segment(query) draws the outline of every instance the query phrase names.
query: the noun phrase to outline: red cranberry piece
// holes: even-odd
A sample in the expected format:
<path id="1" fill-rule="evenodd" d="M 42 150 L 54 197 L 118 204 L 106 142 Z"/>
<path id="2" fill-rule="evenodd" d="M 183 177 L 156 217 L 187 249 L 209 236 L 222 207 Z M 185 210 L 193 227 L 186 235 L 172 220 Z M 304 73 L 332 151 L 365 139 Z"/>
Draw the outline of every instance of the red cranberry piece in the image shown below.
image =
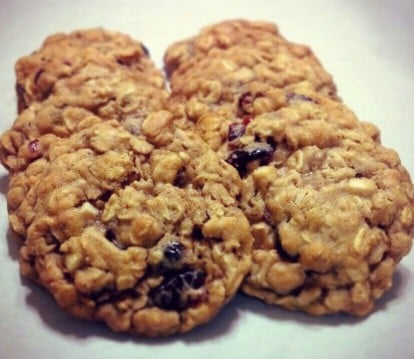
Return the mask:
<path id="1" fill-rule="evenodd" d="M 32 153 L 40 152 L 39 151 L 39 141 L 37 140 L 33 140 L 29 142 L 28 147 L 29 151 Z"/>
<path id="2" fill-rule="evenodd" d="M 245 125 L 241 123 L 232 123 L 231 125 L 230 123 L 228 134 L 228 140 L 231 141 L 240 137 L 244 134 L 245 130 Z"/>
<path id="3" fill-rule="evenodd" d="M 40 144 L 38 140 L 33 140 L 28 143 L 27 148 L 29 152 L 29 156 L 34 159 L 40 157 L 42 153 L 41 152 Z"/>
<path id="4" fill-rule="evenodd" d="M 243 119 L 243 125 L 247 126 L 252 120 L 252 117 L 248 115 L 246 116 L 244 116 Z"/>

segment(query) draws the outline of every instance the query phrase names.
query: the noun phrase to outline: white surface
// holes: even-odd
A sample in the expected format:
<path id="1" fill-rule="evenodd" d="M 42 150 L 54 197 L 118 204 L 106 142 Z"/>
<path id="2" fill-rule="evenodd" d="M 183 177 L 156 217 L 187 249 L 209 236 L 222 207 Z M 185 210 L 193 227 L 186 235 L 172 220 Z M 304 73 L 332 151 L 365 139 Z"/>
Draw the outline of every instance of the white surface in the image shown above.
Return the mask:
<path id="1" fill-rule="evenodd" d="M 414 176 L 414 121 L 412 107 L 414 100 L 414 21 L 412 0 L 301 0 L 207 1 L 199 2 L 187 0 L 151 1 L 96 0 L 78 1 L 0 0 L 0 131 L 7 129 L 15 118 L 14 63 L 17 58 L 36 49 L 47 35 L 58 31 L 97 26 L 122 31 L 142 40 L 150 50 L 153 58 L 159 65 L 166 46 L 172 42 L 195 34 L 201 26 L 228 18 L 262 19 L 276 22 L 285 36 L 290 40 L 309 44 L 325 66 L 334 75 L 341 96 L 360 118 L 374 122 L 382 129 L 382 143 L 399 151 L 404 164 Z M 402 262 L 396 274 L 394 287 L 379 303 L 377 310 L 365 320 L 342 316 L 315 318 L 299 313 L 290 313 L 240 295 L 222 311 L 213 322 L 186 335 L 160 340 L 135 339 L 127 336 L 113 334 L 102 325 L 78 321 L 61 312 L 44 291 L 20 278 L 18 273 L 17 248 L 8 229 L 5 199 L 7 176 L 5 170 L 0 171 L 0 230 L 4 237 L 0 241 L 0 358 L 115 358 L 252 358 L 256 359 L 269 358 L 387 358 L 414 359 L 414 250 Z"/>

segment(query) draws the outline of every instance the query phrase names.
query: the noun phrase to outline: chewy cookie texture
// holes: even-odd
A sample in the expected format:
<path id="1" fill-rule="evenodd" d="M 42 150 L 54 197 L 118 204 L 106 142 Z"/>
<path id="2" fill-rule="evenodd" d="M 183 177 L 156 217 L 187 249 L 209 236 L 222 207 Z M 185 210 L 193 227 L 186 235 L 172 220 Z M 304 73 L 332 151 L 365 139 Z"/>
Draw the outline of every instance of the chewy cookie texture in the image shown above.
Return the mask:
<path id="1" fill-rule="evenodd" d="M 154 67 L 146 47 L 123 34 L 97 29 L 50 36 L 35 53 L 19 60 L 16 65 L 18 108 L 19 114 L 11 128 L 0 137 L 0 161 L 11 172 L 7 199 L 10 225 L 21 237 L 20 264 L 21 274 L 46 288 L 62 308 L 77 317 L 105 322 L 112 330 L 147 336 L 163 336 L 187 331 L 212 319 L 239 289 L 268 303 L 317 315 L 341 312 L 362 316 L 372 312 L 376 301 L 390 288 L 397 264 L 411 248 L 414 231 L 414 187 L 396 152 L 381 145 L 378 128 L 360 120 L 341 101 L 332 78 L 308 47 L 288 42 L 273 23 L 232 20 L 205 27 L 197 36 L 170 45 L 163 59 L 171 91 L 166 89 L 162 72 Z"/>
<path id="2" fill-rule="evenodd" d="M 236 170 L 217 155 L 196 135 L 173 127 L 173 115 L 164 109 L 166 94 L 160 71 L 154 69 L 146 52 L 140 52 L 141 46 L 123 35 L 99 30 L 89 30 L 66 35 L 58 35 L 46 40 L 42 48 L 32 56 L 19 61 L 16 68 L 18 81 L 27 85 L 24 97 L 27 108 L 23 109 L 12 128 L 2 136 L 2 162 L 10 170 L 11 178 L 7 196 L 10 222 L 13 229 L 23 237 L 20 253 L 20 268 L 23 275 L 36 281 L 48 290 L 63 309 L 80 318 L 104 321 L 112 330 L 148 336 L 160 336 L 187 331 L 209 320 L 233 297 L 250 268 L 252 240 L 247 219 L 237 205 L 236 198 L 241 192 L 241 181 Z M 50 79 L 47 87 L 36 87 L 42 75 Z M 71 67 L 66 63 L 79 57 L 83 60 Z M 89 61 L 89 51 L 96 60 L 102 54 L 102 61 Z M 67 45 L 69 60 L 64 56 Z"/>
<path id="3" fill-rule="evenodd" d="M 317 315 L 340 312 L 363 316 L 372 311 L 376 300 L 391 286 L 396 265 L 411 248 L 414 224 L 414 190 L 408 173 L 401 165 L 397 154 L 381 145 L 377 128 L 371 124 L 359 121 L 353 112 L 340 102 L 335 84 L 308 47 L 291 43 L 283 39 L 275 26 L 267 23 L 251 23 L 243 20 L 223 23 L 206 28 L 197 36 L 173 45 L 166 52 L 165 61 L 171 84 L 171 101 L 180 103 L 174 108 L 177 114 L 218 153 L 238 170 L 244 186 L 238 202 L 249 220 L 254 240 L 251 269 L 242 286 L 245 293 L 292 310 L 300 310 Z"/>

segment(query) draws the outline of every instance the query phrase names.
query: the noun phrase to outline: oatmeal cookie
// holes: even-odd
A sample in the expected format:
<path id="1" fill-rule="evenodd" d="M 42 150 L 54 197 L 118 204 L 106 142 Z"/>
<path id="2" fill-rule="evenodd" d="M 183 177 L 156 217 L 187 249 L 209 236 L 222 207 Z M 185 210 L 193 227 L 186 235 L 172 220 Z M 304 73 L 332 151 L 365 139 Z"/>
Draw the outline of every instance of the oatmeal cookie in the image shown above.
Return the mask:
<path id="1" fill-rule="evenodd" d="M 144 82 L 160 89 L 164 88 L 164 80 L 161 72 L 157 69 L 149 58 L 149 53 L 144 45 L 123 34 L 102 29 L 79 30 L 68 34 L 61 33 L 53 35 L 47 38 L 39 49 L 32 54 L 18 60 L 15 67 L 17 80 L 16 85 L 16 90 L 18 97 L 18 108 L 20 112 L 35 101 L 42 101 L 48 97 L 53 90 L 55 84 L 59 79 L 71 77 L 84 67 L 92 64 L 112 70 L 119 68 L 141 74 L 140 82 Z"/>
<path id="2" fill-rule="evenodd" d="M 122 69 L 109 69 L 104 67 L 88 64 L 71 77 L 57 81 L 49 97 L 41 102 L 34 102 L 18 116 L 11 129 L 5 132 L 0 138 L 0 161 L 10 171 L 14 173 L 24 169 L 32 162 L 46 155 L 50 144 L 61 138 L 67 137 L 74 133 L 95 123 L 116 118 L 121 124 L 132 133 L 137 133 L 141 122 L 151 113 L 165 108 L 168 95 L 166 90 L 142 81 L 142 77 L 139 72 L 127 72 Z"/>
<path id="3" fill-rule="evenodd" d="M 181 44 L 173 45 L 165 54 L 166 69 L 173 68 L 170 72 L 171 103 L 188 103 L 187 107 L 196 107 L 199 111 L 207 109 L 215 110 L 230 106 L 229 112 L 234 112 L 237 108 L 237 100 L 241 94 L 249 92 L 251 88 L 258 92 L 263 92 L 272 88 L 309 89 L 325 94 L 337 100 L 336 87 L 331 76 L 322 66 L 309 47 L 295 44 L 282 39 L 270 24 L 264 25 L 263 31 L 259 25 L 245 25 L 236 21 L 235 23 L 229 22 L 210 27 L 206 34 L 202 32 L 198 37 L 183 42 L 185 46 L 183 51 L 185 55 L 181 55 L 177 48 L 182 48 Z M 238 31 L 238 27 L 243 27 L 243 31 Z M 180 65 L 174 65 L 178 60 Z M 221 46 L 222 42 L 227 45 Z"/>
<path id="4" fill-rule="evenodd" d="M 236 204 L 236 196 L 240 193 L 241 181 L 236 170 L 220 158 L 194 134 L 173 129 L 171 125 L 172 118 L 163 111 L 147 117 L 141 125 L 141 135 L 133 135 L 115 121 L 99 123 L 58 141 L 51 146 L 48 160 L 42 158 L 43 166 L 40 171 L 33 170 L 31 189 L 23 198 L 19 197 L 19 187 L 24 181 L 12 183 L 9 193 L 10 201 L 15 206 L 11 221 L 15 229 L 26 227 L 25 238 L 20 251 L 22 274 L 37 281 L 51 293 L 59 305 L 73 315 L 86 319 L 104 321 L 112 330 L 147 336 L 158 336 L 187 331 L 211 319 L 236 292 L 243 278 L 250 268 L 252 239 L 248 221 Z M 26 173 L 40 163 L 35 161 L 27 168 Z"/>
<path id="5" fill-rule="evenodd" d="M 165 70 L 168 78 L 184 63 L 197 56 L 206 56 L 212 49 L 217 48 L 226 49 L 237 45 L 247 47 L 253 47 L 265 50 L 275 45 L 286 42 L 281 36 L 276 25 L 270 22 L 258 21 L 249 21 L 241 19 L 235 20 L 228 20 L 202 28 L 199 34 L 189 39 L 177 42 L 169 46 L 164 56 Z"/>
<path id="6" fill-rule="evenodd" d="M 375 302 L 392 286 L 392 279 L 397 263 L 410 251 L 414 229 L 414 189 L 409 176 L 396 153 L 380 145 L 378 130 L 372 125 L 362 123 L 342 104 L 315 93 L 289 93 L 274 89 L 253 101 L 253 116 L 228 124 L 224 118 L 212 119 L 212 113 L 206 124 L 227 124 L 226 138 L 219 137 L 221 155 L 238 170 L 243 179 L 244 187 L 239 204 L 250 221 L 255 243 L 252 255 L 253 265 L 243 284 L 243 292 L 292 310 L 300 310 L 317 315 L 342 312 L 360 316 L 372 312 Z M 210 140 L 220 132 L 214 131 L 204 133 Z"/>

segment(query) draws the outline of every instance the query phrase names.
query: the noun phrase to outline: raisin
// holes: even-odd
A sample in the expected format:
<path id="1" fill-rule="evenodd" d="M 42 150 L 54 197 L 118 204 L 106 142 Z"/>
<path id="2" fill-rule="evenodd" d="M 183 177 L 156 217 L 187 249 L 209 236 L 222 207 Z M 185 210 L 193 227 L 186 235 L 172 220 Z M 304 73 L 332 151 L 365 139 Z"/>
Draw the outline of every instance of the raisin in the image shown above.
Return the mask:
<path id="1" fill-rule="evenodd" d="M 237 150 L 233 152 L 232 152 L 228 158 L 227 161 L 229 163 L 237 169 L 240 174 L 244 174 L 246 170 L 247 166 L 249 162 L 249 156 L 247 151 L 241 150 Z"/>
<path id="2" fill-rule="evenodd" d="M 194 289 L 198 289 L 203 285 L 206 278 L 206 276 L 204 272 L 200 270 L 191 270 L 183 273 L 184 281 Z"/>
<path id="3" fill-rule="evenodd" d="M 206 277 L 205 272 L 199 269 L 187 269 L 181 272 L 176 273 L 169 277 L 167 276 L 161 284 L 150 292 L 150 296 L 152 299 L 154 304 L 160 308 L 168 310 L 184 310 L 198 301 L 198 297 L 190 294 L 191 289 L 199 289 L 204 284 Z"/>
<path id="4" fill-rule="evenodd" d="M 193 239 L 202 240 L 204 238 L 201 227 L 199 226 L 195 226 L 192 231 L 192 235 Z"/>
<path id="5" fill-rule="evenodd" d="M 107 229 L 105 233 L 105 237 L 110 241 L 112 242 L 116 240 L 116 236 L 113 230 L 111 229 Z"/>
<path id="6" fill-rule="evenodd" d="M 248 164 L 253 161 L 259 160 L 262 164 L 268 161 L 271 157 L 275 149 L 268 143 L 255 142 L 250 144 L 243 149 L 232 152 L 227 160 L 227 162 L 234 166 L 238 170 L 241 175 L 245 174 Z"/>
<path id="7" fill-rule="evenodd" d="M 245 125 L 241 123 L 232 123 L 231 125 L 230 123 L 228 134 L 228 140 L 231 141 L 240 137 L 244 134 L 245 130 Z"/>
<path id="8" fill-rule="evenodd" d="M 173 261 L 179 261 L 182 257 L 183 255 L 184 247 L 181 243 L 175 242 L 170 242 L 166 247 L 164 251 L 164 255 L 168 260 Z"/>
<path id="9" fill-rule="evenodd" d="M 173 185 L 177 187 L 183 188 L 187 184 L 186 171 L 183 169 L 182 169 L 178 171 L 176 177 L 175 177 Z"/>

